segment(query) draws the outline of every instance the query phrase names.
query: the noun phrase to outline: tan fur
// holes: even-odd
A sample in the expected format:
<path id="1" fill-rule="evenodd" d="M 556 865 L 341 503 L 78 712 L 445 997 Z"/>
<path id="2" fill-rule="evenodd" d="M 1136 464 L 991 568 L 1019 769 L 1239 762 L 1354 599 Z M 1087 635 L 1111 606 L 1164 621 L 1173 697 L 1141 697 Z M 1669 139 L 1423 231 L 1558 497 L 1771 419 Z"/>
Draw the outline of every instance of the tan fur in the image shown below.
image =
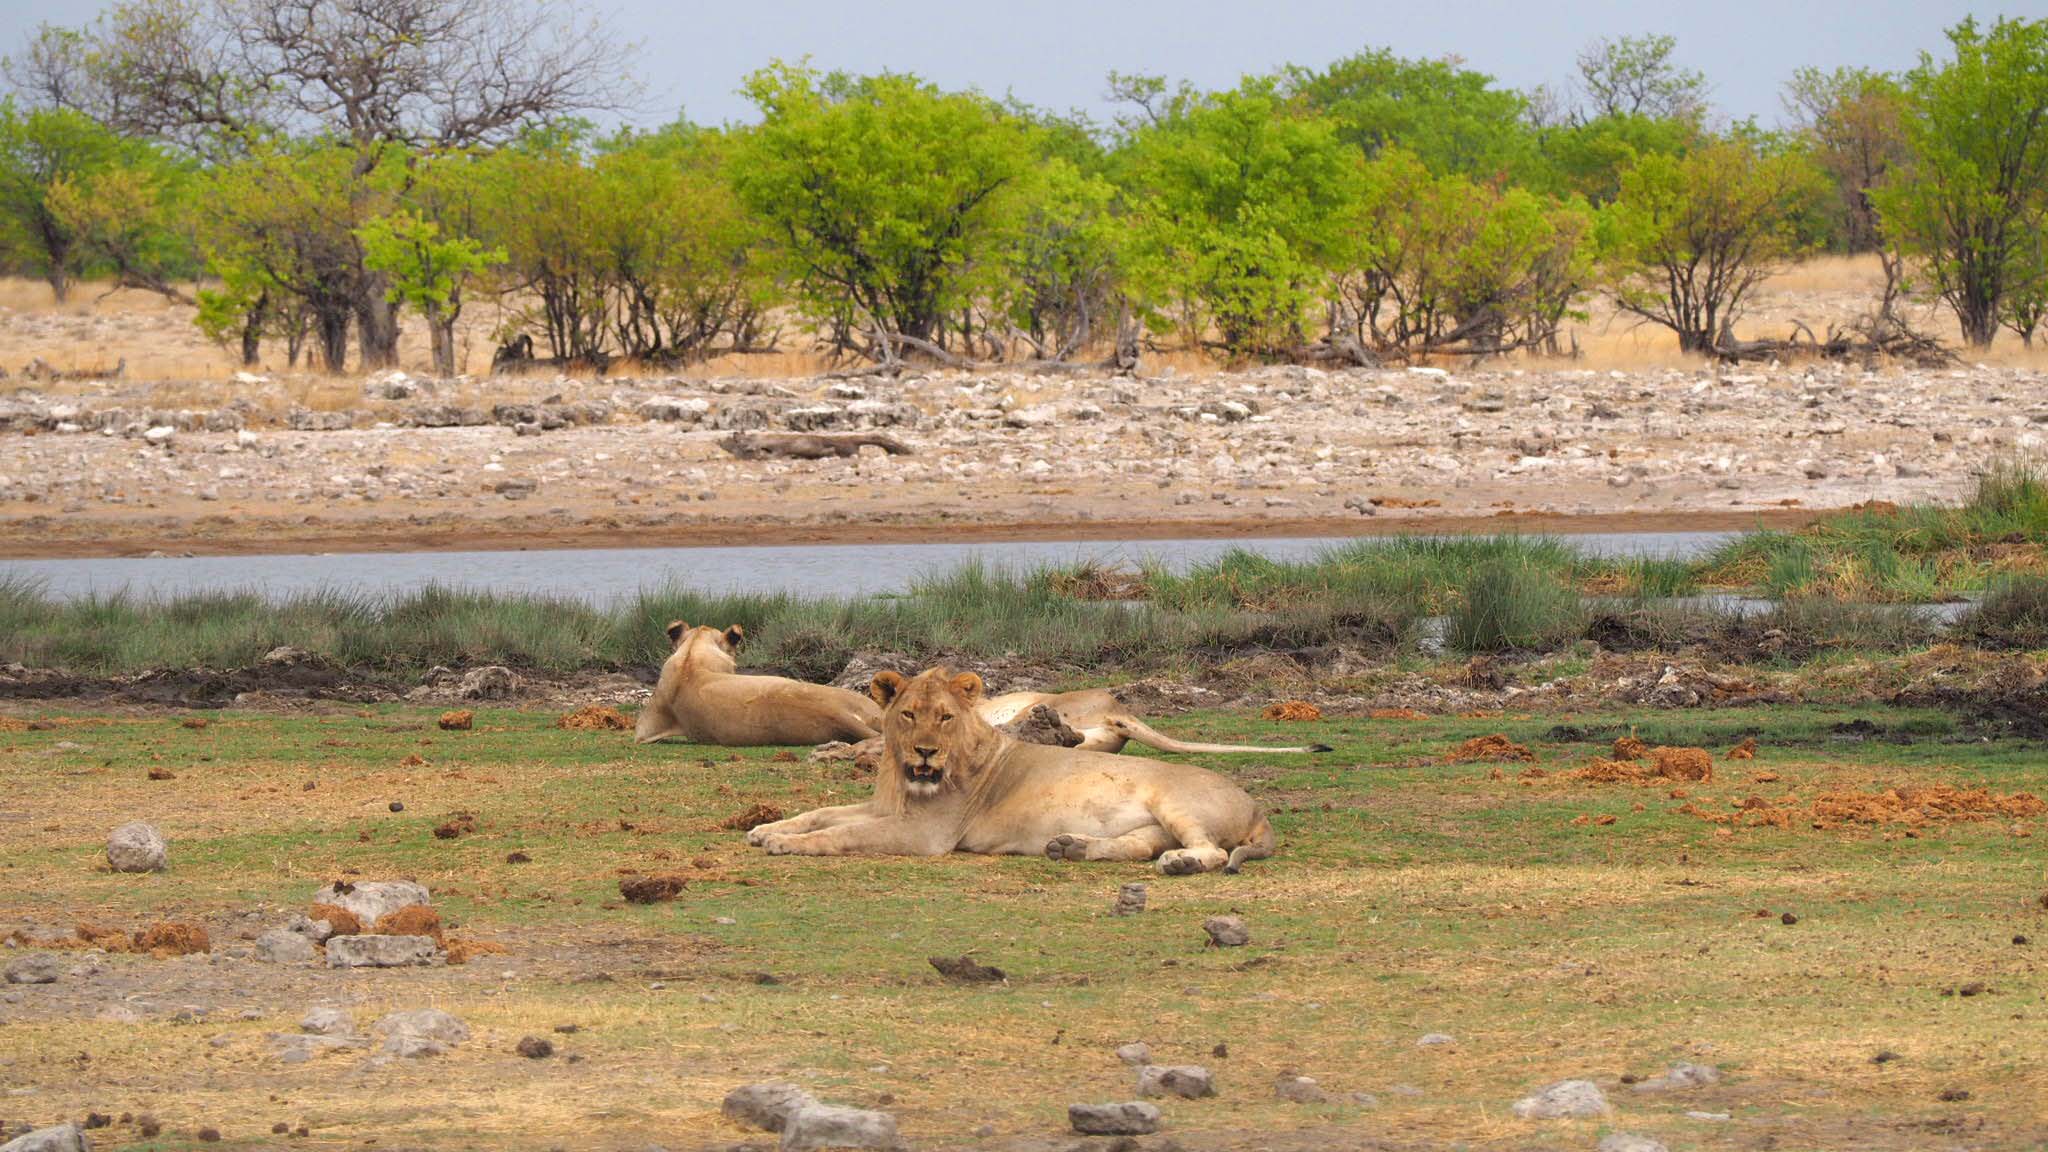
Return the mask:
<path id="1" fill-rule="evenodd" d="M 1109 690 L 1093 689 L 1062 693 L 1018 692 L 984 700 L 975 710 L 992 726 L 1006 723 L 1041 703 L 1054 709 L 1068 726 L 1084 737 L 1080 750 L 1117 753 L 1131 741 L 1162 751 L 1186 753 L 1310 753 L 1331 751 L 1328 745 L 1272 746 L 1201 743 L 1177 740 L 1151 728 Z"/>
<path id="2" fill-rule="evenodd" d="M 870 692 L 882 707 L 883 755 L 877 771 L 875 795 L 865 803 L 820 809 L 751 830 L 747 840 L 773 854 L 838 855 L 941 855 L 955 851 L 989 854 L 1040 854 L 1063 860 L 1156 860 L 1168 876 L 1237 866 L 1272 854 L 1275 835 L 1257 802 L 1226 778 L 1198 767 L 1101 752 L 1022 743 L 996 730 L 980 712 L 983 684 L 978 676 L 934 668 L 908 680 L 893 672 L 878 673 Z"/>
<path id="3" fill-rule="evenodd" d="M 668 628 L 675 649 L 664 665 L 656 690 L 637 718 L 635 739 L 643 744 L 675 736 L 692 743 L 734 746 L 813 745 L 836 740 L 858 742 L 877 734 L 880 710 L 870 698 L 846 690 L 779 677 L 736 674 L 735 651 L 744 634 L 738 625 L 722 630 L 675 621 Z"/>

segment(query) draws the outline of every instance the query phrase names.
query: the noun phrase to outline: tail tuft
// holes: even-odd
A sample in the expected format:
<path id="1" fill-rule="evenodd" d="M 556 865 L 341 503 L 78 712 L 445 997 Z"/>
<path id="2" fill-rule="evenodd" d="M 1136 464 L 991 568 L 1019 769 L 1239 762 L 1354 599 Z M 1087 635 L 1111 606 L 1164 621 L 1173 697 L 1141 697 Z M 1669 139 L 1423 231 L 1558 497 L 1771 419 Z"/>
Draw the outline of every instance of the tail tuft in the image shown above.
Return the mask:
<path id="1" fill-rule="evenodd" d="M 1309 753 L 1327 753 L 1335 750 L 1331 745 L 1321 743 L 1317 743 L 1308 747 Z"/>

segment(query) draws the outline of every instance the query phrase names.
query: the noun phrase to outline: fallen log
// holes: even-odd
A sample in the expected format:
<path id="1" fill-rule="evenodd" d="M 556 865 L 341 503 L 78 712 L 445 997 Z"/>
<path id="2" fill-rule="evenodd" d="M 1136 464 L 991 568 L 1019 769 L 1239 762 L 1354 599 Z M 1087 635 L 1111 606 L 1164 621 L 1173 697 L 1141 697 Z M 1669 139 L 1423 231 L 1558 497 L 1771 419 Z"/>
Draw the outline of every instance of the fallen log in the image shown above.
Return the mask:
<path id="1" fill-rule="evenodd" d="M 891 437 L 875 433 L 819 434 L 780 434 L 763 436 L 745 432 L 735 432 L 718 443 L 721 448 L 738 459 L 749 460 L 773 458 L 808 460 L 855 457 L 863 446 L 876 446 L 889 455 L 913 455 L 911 448 Z"/>

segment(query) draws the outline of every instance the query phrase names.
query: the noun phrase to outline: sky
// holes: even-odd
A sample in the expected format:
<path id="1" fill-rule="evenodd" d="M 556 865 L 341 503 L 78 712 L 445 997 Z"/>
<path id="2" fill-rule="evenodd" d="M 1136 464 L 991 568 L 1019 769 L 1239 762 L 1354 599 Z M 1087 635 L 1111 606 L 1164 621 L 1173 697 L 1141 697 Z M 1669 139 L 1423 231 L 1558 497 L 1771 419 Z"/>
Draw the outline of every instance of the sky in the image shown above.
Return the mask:
<path id="1" fill-rule="evenodd" d="M 1213 90 L 1287 63 L 1318 66 L 1366 47 L 1387 47 L 1410 58 L 1455 55 L 1513 88 L 1568 84 L 1577 51 L 1600 36 L 1667 34 L 1677 37 L 1680 64 L 1707 73 L 1719 114 L 1779 122 L 1781 84 L 1802 66 L 1858 65 L 1890 70 L 1909 68 L 1922 50 L 1941 52 L 1944 28 L 1969 15 L 2048 17 L 2048 0 L 2008 0 L 1993 4 L 1930 0 L 1410 0 L 1405 3 L 1286 0 L 1230 3 L 1213 0 L 1068 0 L 1007 4 L 952 0 L 732 0 L 714 4 L 660 0 L 590 0 L 587 6 L 638 47 L 631 64 L 646 86 L 641 109 L 627 118 L 651 125 L 683 111 L 700 124 L 751 119 L 749 105 L 736 92 L 743 75 L 774 59 L 810 58 L 822 68 L 911 71 L 948 88 L 973 87 L 1055 109 L 1079 108 L 1107 120 L 1104 78 L 1109 71 L 1156 73 Z M 0 0 L 0 52 L 10 52 L 38 22 L 81 23 L 108 5 L 103 0 Z"/>

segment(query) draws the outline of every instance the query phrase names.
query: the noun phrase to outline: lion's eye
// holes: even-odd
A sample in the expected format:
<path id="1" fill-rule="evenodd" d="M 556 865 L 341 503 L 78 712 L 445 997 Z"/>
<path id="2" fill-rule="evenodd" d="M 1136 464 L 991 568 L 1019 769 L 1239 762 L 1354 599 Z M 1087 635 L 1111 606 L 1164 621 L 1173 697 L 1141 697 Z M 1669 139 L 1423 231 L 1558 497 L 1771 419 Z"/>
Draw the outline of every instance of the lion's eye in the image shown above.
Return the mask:
<path id="1" fill-rule="evenodd" d="M 900 713 L 902 717 L 908 720 L 915 720 L 915 714 L 913 711 L 905 709 Z"/>
<path id="2" fill-rule="evenodd" d="M 940 723 L 944 724 L 952 722 L 955 717 L 951 714 L 943 714 L 940 718 Z"/>

